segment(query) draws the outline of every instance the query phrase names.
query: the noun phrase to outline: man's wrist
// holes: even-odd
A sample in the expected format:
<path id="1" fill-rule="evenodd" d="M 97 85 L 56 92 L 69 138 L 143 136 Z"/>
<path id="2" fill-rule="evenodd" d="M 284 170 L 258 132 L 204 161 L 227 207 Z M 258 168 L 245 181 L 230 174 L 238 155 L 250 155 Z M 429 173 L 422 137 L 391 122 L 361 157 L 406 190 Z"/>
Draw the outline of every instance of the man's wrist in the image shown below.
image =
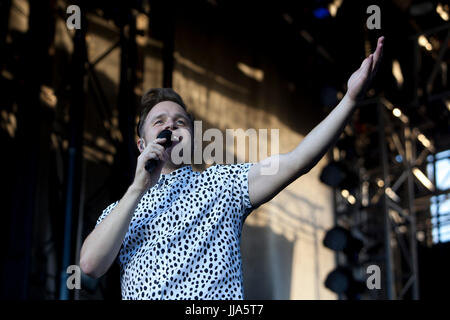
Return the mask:
<path id="1" fill-rule="evenodd" d="M 133 184 L 130 185 L 126 192 L 126 196 L 127 195 L 140 198 L 141 197 L 145 194 L 146 190 L 145 188 L 138 186 L 133 183 Z"/>
<path id="2" fill-rule="evenodd" d="M 343 103 L 351 109 L 355 109 L 358 104 L 358 99 L 354 98 L 352 98 L 347 92 L 342 99 L 341 102 Z"/>

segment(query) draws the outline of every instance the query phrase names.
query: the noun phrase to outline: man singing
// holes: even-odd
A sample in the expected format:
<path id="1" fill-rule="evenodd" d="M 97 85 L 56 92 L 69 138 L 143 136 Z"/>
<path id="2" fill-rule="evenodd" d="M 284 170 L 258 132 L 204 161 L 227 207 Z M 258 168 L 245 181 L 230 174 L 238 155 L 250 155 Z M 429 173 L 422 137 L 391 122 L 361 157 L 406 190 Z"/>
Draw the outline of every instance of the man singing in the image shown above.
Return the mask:
<path id="1" fill-rule="evenodd" d="M 348 89 L 342 100 L 329 115 L 306 136 L 296 148 L 286 154 L 274 155 L 259 162 L 212 166 L 202 172 L 193 171 L 191 165 L 184 163 L 176 165 L 172 155 L 173 147 L 193 148 L 193 120 L 180 96 L 171 89 L 152 89 L 142 97 L 142 109 L 137 130 L 139 138 L 137 144 L 140 154 L 138 158 L 134 181 L 120 200 L 107 207 L 99 218 L 96 226 L 83 243 L 80 261 L 81 269 L 91 277 L 98 278 L 105 273 L 117 257 L 120 267 L 122 299 L 243 299 L 243 287 L 240 244 L 242 226 L 249 213 L 255 208 L 270 200 L 288 185 L 313 168 L 338 138 L 357 105 L 357 101 L 362 98 L 380 63 L 384 38 L 380 37 L 375 52 L 365 59 L 358 70 L 354 72 L 348 81 Z M 271 161 L 278 161 L 278 173 L 271 175 L 261 174 L 262 167 L 271 166 Z M 162 130 L 171 130 L 172 147 L 162 147 L 167 138 L 156 138 Z M 149 171 L 144 168 L 149 160 L 157 161 L 156 167 Z"/>

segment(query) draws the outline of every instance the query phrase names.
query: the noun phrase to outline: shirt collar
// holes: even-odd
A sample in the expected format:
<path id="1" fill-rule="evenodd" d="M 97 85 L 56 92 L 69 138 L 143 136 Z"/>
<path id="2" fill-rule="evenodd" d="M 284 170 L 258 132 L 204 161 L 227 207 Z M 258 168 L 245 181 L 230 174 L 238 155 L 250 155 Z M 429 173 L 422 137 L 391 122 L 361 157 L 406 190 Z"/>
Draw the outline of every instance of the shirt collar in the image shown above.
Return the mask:
<path id="1" fill-rule="evenodd" d="M 161 181 L 161 182 L 165 180 L 170 181 L 180 178 L 183 174 L 186 174 L 186 178 L 190 178 L 189 177 L 192 172 L 193 171 L 191 166 L 190 165 L 186 165 L 175 170 L 170 173 L 166 174 L 161 174 L 159 181 Z"/>

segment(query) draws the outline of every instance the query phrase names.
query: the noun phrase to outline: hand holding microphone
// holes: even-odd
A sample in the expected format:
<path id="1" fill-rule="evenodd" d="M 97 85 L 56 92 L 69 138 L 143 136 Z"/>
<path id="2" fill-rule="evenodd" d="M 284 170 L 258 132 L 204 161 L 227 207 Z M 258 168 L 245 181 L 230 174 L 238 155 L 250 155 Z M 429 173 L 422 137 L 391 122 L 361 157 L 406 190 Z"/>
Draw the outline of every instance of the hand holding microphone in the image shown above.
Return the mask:
<path id="1" fill-rule="evenodd" d="M 168 155 L 165 151 L 165 149 L 171 147 L 172 143 L 172 139 L 179 141 L 180 138 L 174 135 L 172 138 L 172 131 L 168 130 L 164 130 L 160 132 L 155 140 L 145 145 L 145 146 L 138 158 L 135 176 L 132 186 L 141 192 L 145 192 L 149 188 L 153 186 L 158 180 L 165 162 L 168 160 Z"/>
<path id="2" fill-rule="evenodd" d="M 165 149 L 169 148 L 172 144 L 171 137 L 172 139 L 172 131 L 166 129 L 162 131 L 158 134 L 157 139 L 161 139 L 166 138 L 165 142 L 161 143 L 164 149 Z M 158 160 L 154 159 L 151 159 L 147 161 L 145 165 L 145 169 L 150 173 L 152 172 L 154 168 L 158 165 Z"/>

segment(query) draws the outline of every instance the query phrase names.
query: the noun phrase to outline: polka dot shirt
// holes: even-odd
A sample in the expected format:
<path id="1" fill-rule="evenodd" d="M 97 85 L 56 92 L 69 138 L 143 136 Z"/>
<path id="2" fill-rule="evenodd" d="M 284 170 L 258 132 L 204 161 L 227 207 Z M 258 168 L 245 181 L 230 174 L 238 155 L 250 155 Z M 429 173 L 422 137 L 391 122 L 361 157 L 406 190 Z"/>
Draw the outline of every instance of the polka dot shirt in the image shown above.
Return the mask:
<path id="1" fill-rule="evenodd" d="M 193 171 L 191 166 L 184 166 L 168 174 L 162 175 L 159 180 L 141 199 L 137 206 L 121 247 L 118 257 L 120 268 L 122 299 L 134 299 L 205 299 L 209 300 L 236 299 L 243 299 L 243 285 L 240 246 L 241 233 L 244 220 L 253 209 L 249 199 L 248 186 L 248 172 L 253 163 L 243 163 L 227 165 L 214 165 L 201 172 Z M 110 213 L 117 203 L 117 201 L 106 208 L 98 219 L 97 225 Z"/>

